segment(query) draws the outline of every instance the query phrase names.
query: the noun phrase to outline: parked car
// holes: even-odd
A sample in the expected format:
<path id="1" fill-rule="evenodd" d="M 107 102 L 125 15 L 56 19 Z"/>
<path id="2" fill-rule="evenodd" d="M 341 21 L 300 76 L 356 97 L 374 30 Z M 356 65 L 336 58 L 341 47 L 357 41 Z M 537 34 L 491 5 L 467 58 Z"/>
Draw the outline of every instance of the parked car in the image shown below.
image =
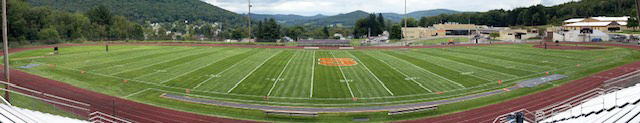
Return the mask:
<path id="1" fill-rule="evenodd" d="M 592 42 L 602 42 L 604 41 L 600 38 L 594 38 L 593 37 Z"/>
<path id="2" fill-rule="evenodd" d="M 609 35 L 611 39 L 611 41 L 622 42 L 630 42 L 627 40 L 627 36 L 623 35 L 616 34 L 613 34 Z"/>

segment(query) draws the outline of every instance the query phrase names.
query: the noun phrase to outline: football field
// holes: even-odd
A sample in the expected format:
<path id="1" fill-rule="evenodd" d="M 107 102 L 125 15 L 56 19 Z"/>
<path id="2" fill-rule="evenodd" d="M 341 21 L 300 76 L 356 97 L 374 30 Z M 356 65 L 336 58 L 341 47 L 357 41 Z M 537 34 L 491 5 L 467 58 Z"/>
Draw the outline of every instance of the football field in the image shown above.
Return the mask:
<path id="1" fill-rule="evenodd" d="M 14 67 L 25 66 L 29 64 L 40 65 L 32 68 L 17 68 L 20 70 L 61 81 L 90 90 L 126 98 L 160 98 L 158 94 L 167 93 L 185 95 L 190 97 L 246 103 L 254 103 L 293 106 L 347 106 L 395 104 L 439 100 L 485 92 L 512 86 L 519 81 L 554 74 L 566 74 L 571 76 L 574 71 L 608 65 L 635 52 L 629 49 L 613 48 L 598 50 L 573 51 L 567 50 L 547 50 L 534 48 L 529 45 L 498 45 L 490 46 L 396 50 L 320 50 L 211 47 L 161 46 L 111 46 L 110 52 L 105 52 L 103 46 L 62 47 L 59 55 L 52 55 L 50 49 L 44 49 L 21 52 L 12 55 Z"/>

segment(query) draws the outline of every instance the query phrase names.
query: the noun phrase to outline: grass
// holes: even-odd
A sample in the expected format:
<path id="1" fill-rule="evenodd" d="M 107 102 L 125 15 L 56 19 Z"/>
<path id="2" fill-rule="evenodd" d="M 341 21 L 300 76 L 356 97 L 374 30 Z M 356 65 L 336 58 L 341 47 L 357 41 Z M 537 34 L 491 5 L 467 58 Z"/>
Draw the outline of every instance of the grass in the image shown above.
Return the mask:
<path id="1" fill-rule="evenodd" d="M 374 50 L 358 51 L 317 51 L 274 49 L 261 49 L 160 46 L 113 46 L 110 52 L 106 52 L 100 46 L 63 47 L 60 55 L 50 55 L 50 49 L 41 49 L 11 54 L 13 66 L 22 66 L 27 64 L 46 64 L 31 69 L 18 69 L 31 73 L 67 83 L 94 91 L 167 108 L 218 116 L 265 121 L 284 121 L 349 122 L 352 118 L 367 117 L 372 121 L 390 121 L 411 119 L 428 116 L 434 116 L 478 107 L 550 88 L 546 85 L 538 88 L 517 90 L 512 92 L 470 101 L 445 105 L 438 110 L 390 117 L 383 112 L 324 114 L 317 118 L 266 116 L 259 111 L 229 108 L 177 101 L 158 97 L 162 92 L 216 100 L 282 106 L 331 107 L 354 107 L 412 103 L 438 100 L 478 93 L 505 87 L 519 81 L 542 76 L 548 71 L 567 75 L 572 78 L 553 83 L 559 84 L 637 60 L 639 52 L 630 49 L 614 48 L 590 51 L 566 51 L 537 49 L 529 45 L 498 45 L 478 47 L 462 47 L 443 49 L 414 49 L 410 51 L 378 51 Z M 321 58 L 349 58 L 358 64 L 350 66 L 330 66 L 319 64 Z M 497 80 L 503 80 L 505 85 L 498 85 Z M 191 89 L 191 94 L 184 94 L 185 89 Z M 264 101 L 263 96 L 270 96 L 270 101 Z M 601 58 L 605 58 L 605 62 L 595 62 Z M 51 68 L 47 64 L 55 64 L 56 68 Z M 355 103 L 351 98 L 360 98 Z M 583 67 L 574 67 L 580 63 Z M 440 95 L 435 92 L 445 92 Z M 153 90 L 142 91 L 148 88 Z"/>
<path id="2" fill-rule="evenodd" d="M 469 41 L 469 38 L 437 38 L 439 39 L 422 40 L 415 42 L 414 42 L 415 44 L 426 45 L 438 45 L 442 43 L 446 43 L 450 41 L 448 40 L 454 40 L 454 42 L 465 42 Z"/>

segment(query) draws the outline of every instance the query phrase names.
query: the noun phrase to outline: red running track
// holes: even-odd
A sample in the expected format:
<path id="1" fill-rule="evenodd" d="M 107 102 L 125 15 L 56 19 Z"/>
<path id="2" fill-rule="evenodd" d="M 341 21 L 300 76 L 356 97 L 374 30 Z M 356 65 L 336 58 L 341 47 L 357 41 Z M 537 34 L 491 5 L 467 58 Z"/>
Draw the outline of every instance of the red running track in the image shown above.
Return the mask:
<path id="1" fill-rule="evenodd" d="M 109 114 L 143 123 L 152 122 L 220 122 L 226 123 L 233 122 L 252 122 L 224 118 L 220 118 L 166 109 L 139 103 L 75 87 L 64 83 L 12 69 L 11 82 L 17 85 L 50 94 L 87 103 L 91 105 L 90 109 L 103 112 Z M 531 112 L 564 100 L 598 87 L 608 78 L 612 78 L 640 69 L 640 62 L 620 67 L 585 78 L 568 83 L 560 87 L 554 88 L 550 90 L 529 95 L 505 102 L 463 112 L 432 118 L 422 119 L 403 122 L 422 122 L 437 123 L 460 122 L 492 122 L 497 116 L 521 109 L 527 109 Z M 41 48 L 49 48 L 54 46 L 42 46 L 40 47 L 11 49 L 12 52 Z M 289 47 L 267 46 L 262 48 L 301 48 L 299 47 Z M 218 46 L 209 44 L 192 44 L 187 46 Z M 441 48 L 446 46 L 419 47 L 422 48 Z M 61 46 L 86 46 L 84 45 L 58 45 Z M 241 47 L 257 47 L 255 46 L 238 46 Z M 367 48 L 376 49 L 379 47 L 368 47 Z M 479 46 L 477 45 L 461 45 L 464 46 Z M 392 47 L 395 48 L 406 48 L 404 47 Z M 639 49 L 638 47 L 626 47 L 633 48 Z M 168 44 L 172 46 L 177 44 Z M 0 77 L 4 77 L 2 73 Z"/>

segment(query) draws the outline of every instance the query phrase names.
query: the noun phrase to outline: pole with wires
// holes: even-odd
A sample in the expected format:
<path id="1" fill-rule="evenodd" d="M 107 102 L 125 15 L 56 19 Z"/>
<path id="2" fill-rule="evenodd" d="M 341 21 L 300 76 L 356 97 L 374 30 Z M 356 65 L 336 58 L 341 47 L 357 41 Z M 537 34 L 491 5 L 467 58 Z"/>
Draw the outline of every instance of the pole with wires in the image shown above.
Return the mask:
<path id="1" fill-rule="evenodd" d="M 9 50 L 7 33 L 8 33 L 7 19 L 7 0 L 2 0 L 2 27 L 3 25 L 2 34 L 3 45 L 4 53 L 4 71 L 5 81 L 8 83 L 10 83 L 10 78 L 9 69 L 10 71 L 9 64 L 9 58 L 8 54 Z M 9 86 L 11 85 L 6 84 L 5 87 L 5 97 L 8 102 L 12 102 L 10 101 L 10 97 Z"/>

